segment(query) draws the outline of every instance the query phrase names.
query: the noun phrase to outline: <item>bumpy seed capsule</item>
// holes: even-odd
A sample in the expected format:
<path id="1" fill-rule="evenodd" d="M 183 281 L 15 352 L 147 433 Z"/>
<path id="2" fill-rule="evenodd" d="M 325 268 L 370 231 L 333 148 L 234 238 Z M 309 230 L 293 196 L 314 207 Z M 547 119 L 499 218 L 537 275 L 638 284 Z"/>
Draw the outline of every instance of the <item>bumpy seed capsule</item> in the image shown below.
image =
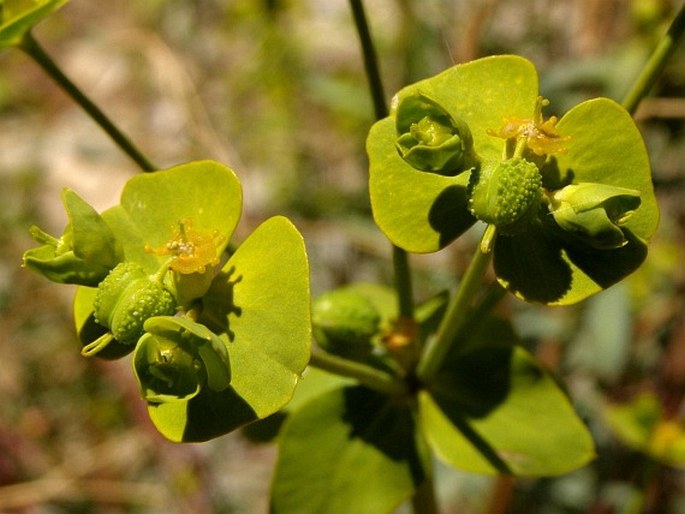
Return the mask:
<path id="1" fill-rule="evenodd" d="M 95 318 L 98 323 L 110 329 L 113 336 L 120 343 L 129 345 L 135 344 L 143 333 L 143 325 L 146 319 L 155 316 L 174 314 L 176 307 L 176 303 L 174 297 L 162 284 L 149 278 L 138 265 L 131 263 L 121 263 L 99 284 L 93 306 Z"/>
<path id="2" fill-rule="evenodd" d="M 478 169 L 472 172 L 468 188 L 469 194 L 469 204 L 471 212 L 475 217 L 487 223 L 495 225 L 503 233 L 510 233 L 518 231 L 535 212 L 540 204 L 542 192 L 542 178 L 536 165 L 522 158 L 514 158 L 509 160 L 500 162 L 486 162 Z"/>
<path id="3" fill-rule="evenodd" d="M 378 333 L 380 321 L 380 315 L 371 301 L 361 294 L 349 290 L 341 289 L 326 293 L 315 300 L 312 307 L 312 321 L 315 337 L 319 345 L 328 352 L 349 357 L 360 356 L 372 351 L 371 338 Z"/>

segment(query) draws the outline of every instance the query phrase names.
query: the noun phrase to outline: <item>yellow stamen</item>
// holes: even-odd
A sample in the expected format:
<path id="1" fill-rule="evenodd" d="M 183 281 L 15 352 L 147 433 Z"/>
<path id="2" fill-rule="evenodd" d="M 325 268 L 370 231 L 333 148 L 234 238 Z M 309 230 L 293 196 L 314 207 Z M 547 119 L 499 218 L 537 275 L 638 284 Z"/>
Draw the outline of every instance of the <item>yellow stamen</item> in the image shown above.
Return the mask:
<path id="1" fill-rule="evenodd" d="M 182 220 L 174 231 L 171 239 L 163 246 L 159 248 L 145 247 L 146 252 L 162 256 L 171 254 L 172 258 L 168 269 L 182 274 L 203 273 L 207 266 L 213 266 L 219 263 L 218 247 L 224 242 L 225 238 L 216 230 L 209 234 L 199 232 L 193 229 L 191 220 Z"/>
<path id="2" fill-rule="evenodd" d="M 528 148 L 535 154 L 539 156 L 558 153 L 565 153 L 567 149 L 566 144 L 571 140 L 571 136 L 562 136 L 558 131 L 556 126 L 558 119 L 554 115 L 545 121 L 542 115 L 542 108 L 550 103 L 542 97 L 538 97 L 533 118 L 508 117 L 504 118 L 502 127 L 499 131 L 489 130 L 487 134 L 507 140 L 514 139 L 518 141 L 523 140 Z"/>

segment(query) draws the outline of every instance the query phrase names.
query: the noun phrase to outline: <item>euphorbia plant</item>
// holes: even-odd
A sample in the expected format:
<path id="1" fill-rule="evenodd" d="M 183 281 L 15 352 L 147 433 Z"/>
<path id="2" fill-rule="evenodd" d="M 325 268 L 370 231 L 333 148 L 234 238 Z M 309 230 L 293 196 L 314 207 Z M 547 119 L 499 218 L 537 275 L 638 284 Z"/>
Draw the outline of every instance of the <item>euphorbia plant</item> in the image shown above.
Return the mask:
<path id="1" fill-rule="evenodd" d="M 168 439 L 179 442 L 205 441 L 254 422 L 277 423 L 279 452 L 272 488 L 272 512 L 284 513 L 390 512 L 411 498 L 416 512 L 436 512 L 432 483 L 432 455 L 458 469 L 487 474 L 553 476 L 579 468 L 594 458 L 593 440 L 558 381 L 523 348 L 509 321 L 491 310 L 507 291 L 524 301 L 550 305 L 572 305 L 629 276 L 643 261 L 658 219 L 647 151 L 631 115 L 638 92 L 631 94 L 628 109 L 605 97 L 582 102 L 559 118 L 546 116 L 534 64 L 520 56 L 494 56 L 459 65 L 400 90 L 385 111 L 361 3 L 351 2 L 367 59 L 379 119 L 369 131 L 370 194 L 374 220 L 393 245 L 397 278 L 395 290 L 378 284 L 351 284 L 320 296 L 310 306 L 308 262 L 301 235 L 284 217 L 269 218 L 241 243 L 231 240 L 242 210 L 241 186 L 233 171 L 214 161 L 192 162 L 130 179 L 122 192 L 120 204 L 99 214 L 70 189 L 62 194 L 70 222 L 61 237 L 54 237 L 35 227 L 30 230 L 39 247 L 26 251 L 23 264 L 54 281 L 79 285 L 73 313 L 84 356 L 111 359 L 132 353 L 132 371 L 155 427 Z M 482 228 L 482 239 L 454 295 L 443 291 L 418 306 L 413 300 L 407 252 L 426 253 L 442 250 L 475 224 Z M 497 281 L 480 291 L 492 258 Z M 123 145 L 144 171 L 152 171 L 150 162 Z M 33 52 L 29 38 L 19 43 Z M 317 346 L 310 348 L 312 329 Z"/>
<path id="2" fill-rule="evenodd" d="M 243 206 L 240 182 L 231 170 L 213 161 L 199 161 L 131 179 L 123 191 L 120 204 L 99 215 L 68 190 L 64 195 L 71 221 L 63 237 L 49 239 L 40 229 L 31 230 L 42 246 L 26 252 L 25 264 L 59 282 L 80 284 L 74 306 L 74 317 L 85 355 L 116 359 L 133 351 L 133 370 L 153 421 L 162 434 L 174 441 L 198 441 L 216 437 L 248 422 L 271 415 L 287 403 L 308 360 L 310 342 L 308 265 L 302 238 L 292 224 L 282 217 L 269 218 L 236 248 L 228 247 Z M 56 277 L 54 266 L 73 254 L 70 272 Z M 93 268 L 110 270 L 84 282 L 80 277 Z M 70 244 L 68 253 L 59 254 L 67 240 Z M 93 252 L 88 250 L 105 246 L 109 251 Z M 71 202 L 83 207 L 78 210 L 70 208 Z"/>

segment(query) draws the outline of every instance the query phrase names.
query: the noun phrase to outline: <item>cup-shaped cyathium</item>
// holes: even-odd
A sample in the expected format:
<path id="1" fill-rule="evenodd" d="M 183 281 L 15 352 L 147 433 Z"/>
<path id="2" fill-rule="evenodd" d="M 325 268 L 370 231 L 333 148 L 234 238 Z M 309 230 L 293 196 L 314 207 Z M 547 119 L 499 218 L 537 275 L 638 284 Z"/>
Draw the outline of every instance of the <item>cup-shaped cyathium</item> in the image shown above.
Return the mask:
<path id="1" fill-rule="evenodd" d="M 213 333 L 206 327 L 187 318 L 164 316 L 148 318 L 145 324 L 145 333 L 140 339 L 133 357 L 134 372 L 144 399 L 152 404 L 192 399 L 206 387 L 214 391 L 222 391 L 230 385 L 230 371 L 228 351 L 220 337 Z"/>
<path id="2" fill-rule="evenodd" d="M 30 232 L 32 237 L 40 246 L 27 250 L 23 257 L 23 265 L 35 271 L 56 283 L 68 283 L 96 287 L 122 259 L 122 251 L 111 229 L 94 209 L 71 190 L 65 189 L 61 195 L 69 220 L 68 224 L 63 234 L 58 238 L 51 236 L 36 226 L 31 227 Z"/>
<path id="3" fill-rule="evenodd" d="M 418 170 L 453 176 L 472 167 L 476 160 L 473 148 L 473 140 L 471 132 L 466 123 L 453 117 L 435 101 L 420 92 L 402 99 L 395 109 L 395 116 L 397 135 L 396 148 L 403 159 Z"/>
<path id="4" fill-rule="evenodd" d="M 569 185 L 548 195 L 550 206 L 550 210 L 558 226 L 574 238 L 596 249 L 613 249 L 625 246 L 628 242 L 622 226 L 630 219 L 641 203 L 640 192 L 636 190 L 605 184 L 593 183 L 579 183 Z"/>
<path id="5" fill-rule="evenodd" d="M 217 266 L 220 262 L 220 256 L 227 240 L 226 235 L 217 230 L 209 232 L 204 232 L 193 229 L 193 220 L 188 218 L 179 221 L 178 226 L 173 228 L 172 237 L 160 248 L 145 247 L 145 251 L 160 256 L 168 256 L 168 268 L 171 273 L 171 278 L 178 300 L 180 304 L 189 304 L 194 300 L 202 297 L 208 290 L 217 271 Z"/>

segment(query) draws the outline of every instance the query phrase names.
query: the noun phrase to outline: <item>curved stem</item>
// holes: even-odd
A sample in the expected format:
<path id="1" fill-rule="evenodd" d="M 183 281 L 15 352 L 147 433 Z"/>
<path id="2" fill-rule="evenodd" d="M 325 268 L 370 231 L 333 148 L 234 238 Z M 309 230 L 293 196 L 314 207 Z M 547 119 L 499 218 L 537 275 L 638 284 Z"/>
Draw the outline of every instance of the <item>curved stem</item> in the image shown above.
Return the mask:
<path id="1" fill-rule="evenodd" d="M 310 359 L 309 365 L 343 376 L 356 379 L 361 384 L 379 392 L 396 395 L 402 395 L 407 393 L 407 386 L 402 380 L 379 369 L 354 361 L 317 350 L 313 350 Z"/>
<path id="2" fill-rule="evenodd" d="M 441 366 L 457 336 L 468 320 L 470 313 L 469 308 L 487 270 L 492 256 L 492 252 L 485 253 L 478 247 L 462 280 L 458 291 L 448 306 L 447 311 L 439 328 L 436 337 L 428 344 L 417 369 L 418 376 L 425 384 L 430 382 Z"/>
<path id="3" fill-rule="evenodd" d="M 66 76 L 30 33 L 27 31 L 19 47 L 36 62 L 40 65 L 43 70 L 75 101 L 84 109 L 87 113 L 111 138 L 143 171 L 149 172 L 157 169 L 131 142 L 97 106 Z"/>
<path id="4" fill-rule="evenodd" d="M 622 104 L 631 115 L 635 113 L 640 102 L 649 92 L 661 74 L 665 66 L 667 61 L 672 54 L 685 33 L 685 4 L 680 9 L 666 34 L 661 40 L 655 49 L 636 80 L 633 83 L 632 87 L 623 99 Z"/>
<path id="5" fill-rule="evenodd" d="M 91 357 L 95 355 L 108 346 L 114 339 L 112 332 L 107 332 L 82 348 L 81 353 L 84 357 Z"/>

